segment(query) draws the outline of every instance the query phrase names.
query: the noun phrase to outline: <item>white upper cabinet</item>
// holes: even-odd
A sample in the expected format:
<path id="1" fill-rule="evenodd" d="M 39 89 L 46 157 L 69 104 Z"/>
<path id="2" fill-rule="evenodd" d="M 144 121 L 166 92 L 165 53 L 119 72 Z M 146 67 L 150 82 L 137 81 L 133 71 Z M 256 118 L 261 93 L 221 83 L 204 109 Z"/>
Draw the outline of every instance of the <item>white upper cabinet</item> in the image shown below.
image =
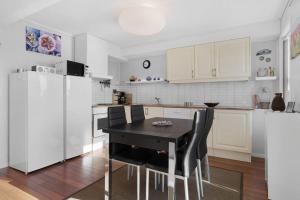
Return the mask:
<path id="1" fill-rule="evenodd" d="M 250 75 L 250 42 L 249 38 L 245 38 L 241 39 L 238 39 L 220 42 L 215 43 L 215 64 L 216 76 L 220 78 L 238 78 L 249 77 Z"/>
<path id="2" fill-rule="evenodd" d="M 214 70 L 214 63 L 213 65 L 214 59 L 214 43 L 206 43 L 208 44 L 203 44 L 195 46 L 195 79 L 206 79 L 210 78 L 215 77 L 216 74 Z"/>
<path id="3" fill-rule="evenodd" d="M 93 77 L 100 77 L 107 76 L 108 74 L 108 50 L 107 43 L 104 41 L 100 39 L 90 35 L 86 34 L 82 34 L 75 37 L 75 61 L 78 62 L 83 63 L 89 66 L 89 69 L 92 74 Z"/>
<path id="4" fill-rule="evenodd" d="M 182 47 L 184 48 L 180 48 L 172 49 L 167 51 L 167 79 L 172 82 L 173 81 L 184 81 L 193 79 L 194 69 L 194 47 Z"/>
<path id="5" fill-rule="evenodd" d="M 195 46 L 172 49 L 167 51 L 167 78 L 172 83 L 206 82 L 225 81 L 229 81 L 248 80 L 251 75 L 250 60 L 250 38 L 243 38 L 232 40 L 212 43 L 200 44 Z"/>
<path id="6" fill-rule="evenodd" d="M 107 74 L 109 74 L 108 68 L 109 64 L 109 57 L 114 60 L 121 62 L 126 61 L 125 57 L 122 57 L 120 47 L 117 46 L 99 38 L 85 33 L 75 36 L 75 61 L 78 62 L 83 63 L 89 66 L 89 69 L 92 74 L 92 77 L 96 78 L 105 79 L 110 79 L 113 77 Z"/>

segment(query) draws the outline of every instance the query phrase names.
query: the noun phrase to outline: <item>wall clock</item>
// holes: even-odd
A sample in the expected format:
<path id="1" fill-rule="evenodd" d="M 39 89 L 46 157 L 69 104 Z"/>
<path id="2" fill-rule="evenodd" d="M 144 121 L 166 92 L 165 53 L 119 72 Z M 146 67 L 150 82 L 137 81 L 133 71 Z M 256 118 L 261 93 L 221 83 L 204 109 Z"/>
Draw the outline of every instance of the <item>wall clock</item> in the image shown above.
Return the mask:
<path id="1" fill-rule="evenodd" d="M 143 68 L 146 69 L 150 68 L 151 64 L 150 60 L 144 60 L 143 63 Z"/>

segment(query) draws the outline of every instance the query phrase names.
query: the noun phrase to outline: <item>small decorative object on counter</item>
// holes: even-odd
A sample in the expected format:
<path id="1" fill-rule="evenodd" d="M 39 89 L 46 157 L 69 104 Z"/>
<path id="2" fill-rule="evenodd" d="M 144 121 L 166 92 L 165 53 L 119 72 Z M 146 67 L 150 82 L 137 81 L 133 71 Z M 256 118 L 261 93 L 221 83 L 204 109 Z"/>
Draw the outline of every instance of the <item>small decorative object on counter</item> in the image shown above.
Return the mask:
<path id="1" fill-rule="evenodd" d="M 170 121 L 162 120 L 164 121 L 158 121 L 152 122 L 152 125 L 155 126 L 170 126 L 174 124 Z"/>
<path id="2" fill-rule="evenodd" d="M 152 80 L 151 76 L 147 76 L 146 79 L 147 81 L 151 81 Z"/>
<path id="3" fill-rule="evenodd" d="M 207 102 L 203 104 L 207 105 L 205 106 L 211 107 L 212 107 L 212 108 L 217 106 L 219 103 L 220 102 Z"/>
<path id="4" fill-rule="evenodd" d="M 137 80 L 137 77 L 133 75 L 132 74 L 129 78 L 129 81 L 132 82 L 133 82 Z"/>
<path id="5" fill-rule="evenodd" d="M 286 110 L 287 113 L 294 113 L 295 112 L 294 108 L 295 106 L 295 102 L 288 102 L 288 104 Z"/>
<path id="6" fill-rule="evenodd" d="M 272 102 L 272 103 L 271 107 L 273 111 L 279 111 L 283 112 L 285 109 L 285 103 L 282 96 L 282 93 L 275 93 L 275 96 Z"/>
<path id="7" fill-rule="evenodd" d="M 264 69 L 260 68 L 259 68 L 257 72 L 257 77 L 264 77 L 265 76 L 265 72 Z"/>

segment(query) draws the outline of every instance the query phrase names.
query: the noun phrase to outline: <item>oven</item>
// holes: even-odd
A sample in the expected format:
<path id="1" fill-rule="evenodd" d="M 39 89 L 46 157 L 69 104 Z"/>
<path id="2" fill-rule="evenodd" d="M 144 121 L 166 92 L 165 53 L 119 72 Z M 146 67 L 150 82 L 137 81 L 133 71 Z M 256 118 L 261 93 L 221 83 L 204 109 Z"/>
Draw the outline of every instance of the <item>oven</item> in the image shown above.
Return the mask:
<path id="1" fill-rule="evenodd" d="M 94 138 L 103 137 L 105 136 L 105 133 L 101 130 L 108 127 L 107 109 L 107 107 L 94 107 L 93 110 L 93 136 Z"/>

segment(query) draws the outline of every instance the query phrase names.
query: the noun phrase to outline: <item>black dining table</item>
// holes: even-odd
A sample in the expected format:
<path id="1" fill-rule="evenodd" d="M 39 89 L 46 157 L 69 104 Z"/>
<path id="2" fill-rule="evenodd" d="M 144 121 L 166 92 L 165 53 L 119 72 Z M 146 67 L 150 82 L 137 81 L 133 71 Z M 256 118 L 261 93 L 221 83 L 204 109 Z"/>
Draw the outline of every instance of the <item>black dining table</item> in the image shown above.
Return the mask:
<path id="1" fill-rule="evenodd" d="M 176 156 L 176 152 L 180 144 L 188 134 L 192 132 L 192 127 L 193 121 L 188 119 L 162 118 L 152 118 L 136 123 L 129 123 L 125 125 L 108 128 L 103 129 L 103 132 L 109 134 L 109 145 L 116 143 L 131 145 L 156 150 L 163 150 L 168 152 L 168 161 L 169 165 L 168 170 L 168 200 L 175 200 L 175 176 Z M 109 151 L 105 151 L 107 160 L 105 167 L 105 200 L 112 200 L 112 160 Z M 161 121 L 163 120 L 171 121 L 173 125 L 167 126 L 154 126 L 152 123 L 156 121 Z"/>

